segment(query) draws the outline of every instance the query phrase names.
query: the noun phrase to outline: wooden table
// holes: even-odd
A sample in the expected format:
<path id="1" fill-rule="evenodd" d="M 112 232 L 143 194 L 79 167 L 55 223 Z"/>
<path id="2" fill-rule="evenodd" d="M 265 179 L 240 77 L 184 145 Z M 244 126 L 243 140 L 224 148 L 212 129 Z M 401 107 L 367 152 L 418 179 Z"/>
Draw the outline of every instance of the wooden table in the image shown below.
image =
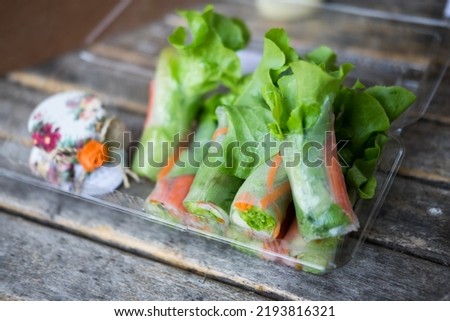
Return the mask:
<path id="1" fill-rule="evenodd" d="M 225 244 L 214 242 L 187 232 L 179 231 L 79 199 L 22 183 L 0 175 L 0 299 L 77 300 L 268 300 L 273 299 L 326 300 L 450 300 L 450 73 L 448 71 L 425 116 L 414 125 L 406 128 L 402 134 L 407 154 L 379 215 L 361 251 L 355 259 L 347 265 L 327 275 L 315 276 L 245 254 Z M 29 148 L 30 141 L 24 123 L 33 107 L 51 93 L 65 89 L 90 88 L 90 79 L 83 78 L 82 66 L 76 54 L 70 54 L 47 64 L 28 70 L 13 72 L 0 79 L 0 121 L 3 137 L 13 133 L 14 141 L 4 143 L 4 148 Z M 146 104 L 118 96 L 106 95 L 107 107 L 122 118 L 137 136 L 142 124 Z M 127 52 L 110 50 L 98 46 L 92 49 L 96 53 L 106 52 L 123 56 Z M 144 193 L 146 188 L 136 184 L 135 193 Z M 131 55 L 129 59 L 139 64 L 139 56 Z M 101 67 L 90 72 L 101 77 Z M 58 74 L 58 66 L 63 66 L 65 71 Z M 130 202 L 130 206 L 140 206 Z"/>

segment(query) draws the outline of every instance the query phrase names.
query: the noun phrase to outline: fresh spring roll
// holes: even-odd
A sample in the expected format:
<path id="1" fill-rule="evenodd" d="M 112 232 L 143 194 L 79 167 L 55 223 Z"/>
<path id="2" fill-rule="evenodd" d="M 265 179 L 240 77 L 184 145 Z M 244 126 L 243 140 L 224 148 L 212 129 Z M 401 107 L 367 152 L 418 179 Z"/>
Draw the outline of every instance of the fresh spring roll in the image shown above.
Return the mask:
<path id="1" fill-rule="evenodd" d="M 334 267 L 334 261 L 338 246 L 342 237 L 336 237 L 314 240 L 307 242 L 300 233 L 297 220 L 294 218 L 286 234 L 283 238 L 265 242 L 263 247 L 266 252 L 264 258 L 272 260 L 276 259 L 287 265 L 295 267 L 311 273 L 321 274 Z M 270 253 L 275 253 L 278 257 Z"/>
<path id="2" fill-rule="evenodd" d="M 203 147 L 211 138 L 217 127 L 217 123 L 215 119 L 212 115 L 204 115 L 201 119 L 198 127 L 195 133 L 194 141 L 196 142 L 197 146 L 190 145 L 188 149 L 182 147 L 179 152 L 159 174 L 155 188 L 147 198 L 146 203 L 147 210 L 162 217 L 188 225 L 194 225 L 191 215 L 187 215 L 187 211 L 183 204 L 183 201 L 188 193 L 196 173 L 203 158 Z"/>
<path id="3" fill-rule="evenodd" d="M 290 184 L 283 164 L 281 155 L 277 154 L 270 160 L 256 167 L 240 188 L 233 202 L 231 213 L 231 222 L 250 234 L 252 234 L 259 238 L 276 238 L 280 233 L 283 222 L 286 216 L 287 209 L 292 199 Z"/>
<path id="4" fill-rule="evenodd" d="M 209 166 L 216 162 L 223 165 L 224 159 L 222 155 L 210 164 L 202 163 L 195 177 L 190 190 L 183 203 L 189 212 L 207 221 L 218 223 L 225 226 L 229 224 L 229 216 L 230 208 L 237 191 L 242 184 L 243 180 L 234 176 L 223 174 L 219 166 Z M 223 140 L 227 133 L 228 127 L 228 121 L 226 112 L 224 108 L 219 107 L 216 111 L 219 124 L 217 130 L 213 136 L 213 142 L 220 144 Z"/>
<path id="5" fill-rule="evenodd" d="M 287 174 L 291 183 L 293 197 L 300 229 L 306 241 L 343 235 L 355 230 L 359 227 L 358 219 L 354 213 L 349 198 L 343 173 L 337 158 L 333 131 L 334 115 L 331 108 L 331 104 L 328 100 L 322 107 L 320 116 L 316 124 L 303 135 L 288 135 L 287 140 L 292 144 L 292 148 L 285 149 L 284 159 Z M 295 162 L 297 156 L 301 154 L 299 161 Z"/>
<path id="6" fill-rule="evenodd" d="M 204 95 L 213 91 L 222 85 L 234 91 L 241 78 L 241 67 L 236 51 L 245 47 L 249 39 L 248 31 L 245 26 L 240 20 L 225 17 L 214 12 L 212 6 L 207 6 L 203 12 L 191 11 L 183 11 L 179 14 L 186 19 L 190 31 L 182 27 L 178 27 L 168 39 L 172 46 L 164 49 L 160 54 L 149 100 L 149 107 L 146 124 L 141 139 L 141 144 L 133 159 L 132 169 L 139 175 L 155 180 L 162 169 L 177 151 L 176 137 L 185 138 L 191 130 L 193 122 L 201 106 L 202 99 Z"/>
<path id="7" fill-rule="evenodd" d="M 343 173 L 338 161 L 334 139 L 334 115 L 332 105 L 345 77 L 352 67 L 346 64 L 332 72 L 327 72 L 323 67 L 307 61 L 300 60 L 290 64 L 291 74 L 285 75 L 278 80 L 280 100 L 287 103 L 284 107 L 290 114 L 287 122 L 279 121 L 278 126 L 284 129 L 284 135 L 285 145 L 280 150 L 288 177 L 291 184 L 292 193 L 297 219 L 302 235 L 307 241 L 343 235 L 358 228 L 359 224 L 350 202 Z"/>

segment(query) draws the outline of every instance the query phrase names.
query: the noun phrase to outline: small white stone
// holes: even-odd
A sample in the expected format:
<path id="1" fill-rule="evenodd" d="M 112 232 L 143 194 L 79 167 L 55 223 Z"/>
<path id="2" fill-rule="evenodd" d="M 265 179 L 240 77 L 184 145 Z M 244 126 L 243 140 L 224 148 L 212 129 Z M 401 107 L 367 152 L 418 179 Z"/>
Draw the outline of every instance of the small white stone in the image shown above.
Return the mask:
<path id="1" fill-rule="evenodd" d="M 443 214 L 443 213 L 442 209 L 434 207 L 432 207 L 428 209 L 428 213 L 433 216 L 439 216 Z"/>

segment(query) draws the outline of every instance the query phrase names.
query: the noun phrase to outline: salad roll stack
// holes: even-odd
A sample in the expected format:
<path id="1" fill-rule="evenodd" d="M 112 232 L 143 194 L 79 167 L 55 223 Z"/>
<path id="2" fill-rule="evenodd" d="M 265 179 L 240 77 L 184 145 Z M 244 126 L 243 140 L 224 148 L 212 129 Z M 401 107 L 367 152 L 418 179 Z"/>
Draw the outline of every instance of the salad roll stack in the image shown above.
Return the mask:
<path id="1" fill-rule="evenodd" d="M 213 233 L 252 253 L 259 252 L 264 258 L 278 261 L 315 273 L 323 273 L 333 268 L 346 242 L 346 234 L 359 229 L 359 221 L 352 207 L 357 199 L 373 199 L 377 190 L 377 182 L 374 174 L 391 125 L 415 100 L 415 95 L 404 88 L 380 86 L 367 88 L 358 80 L 348 87 L 348 75 L 354 66 L 348 63 L 338 65 L 336 52 L 325 46 L 321 46 L 301 56 L 290 45 L 289 37 L 285 30 L 278 28 L 271 29 L 265 33 L 262 56 L 256 69 L 250 75 L 242 76 L 240 62 L 236 52 L 247 44 L 249 37 L 247 29 L 241 21 L 214 13 L 210 5 L 202 12 L 189 11 L 180 13 L 187 21 L 191 35 L 181 26 L 168 39 L 173 46 L 162 51 L 152 91 L 149 114 L 143 136 L 145 163 L 140 167 L 141 155 L 136 155 L 133 170 L 158 182 L 145 203 L 149 211 L 166 215 L 180 223 Z M 173 143 L 175 136 L 186 137 L 196 123 L 198 124 L 196 137 L 189 147 L 177 146 L 165 154 L 161 143 Z M 146 162 L 151 156 L 154 161 L 165 161 L 165 166 L 155 166 Z"/>

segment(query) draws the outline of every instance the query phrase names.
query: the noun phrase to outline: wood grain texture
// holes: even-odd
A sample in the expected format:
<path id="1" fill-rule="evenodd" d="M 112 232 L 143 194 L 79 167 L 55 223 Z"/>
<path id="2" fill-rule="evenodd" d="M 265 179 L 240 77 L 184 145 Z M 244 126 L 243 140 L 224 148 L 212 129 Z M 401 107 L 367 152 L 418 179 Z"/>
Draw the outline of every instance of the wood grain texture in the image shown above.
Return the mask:
<path id="1" fill-rule="evenodd" d="M 441 123 L 448 126 L 450 125 L 450 92 L 449 88 L 450 80 L 450 73 L 448 70 L 443 78 L 441 83 L 442 85 L 437 89 L 436 94 L 433 98 L 427 111 L 423 118 L 437 123 Z"/>
<path id="2" fill-rule="evenodd" d="M 200 300 L 264 300 L 264 298 L 249 291 L 226 285 L 210 279 L 115 249 L 60 231 L 31 222 L 0 212 L 0 279 L 8 281 L 0 283 L 0 297 L 12 299 L 16 297 L 29 300 Z"/>
<path id="3" fill-rule="evenodd" d="M 368 81 L 395 83 L 402 80 L 397 76 L 409 68 L 422 71 L 428 65 L 430 47 L 435 39 L 428 35 L 420 35 L 420 41 L 413 42 L 414 37 L 418 37 L 417 31 L 407 27 L 392 25 L 387 21 L 369 20 L 356 16 L 347 16 L 341 13 L 336 17 L 336 13 L 324 11 L 309 19 L 305 19 L 291 23 L 258 19 L 253 6 L 231 6 L 220 0 L 216 5 L 217 10 L 244 18 L 252 30 L 255 39 L 261 40 L 269 27 L 277 26 L 287 28 L 293 35 L 293 45 L 301 51 L 326 43 L 343 55 L 341 59 L 349 59 L 360 66 L 356 76 L 365 81 L 362 64 L 368 65 L 371 73 Z M 125 97 L 133 102 L 146 103 L 147 82 L 153 75 L 156 59 L 161 49 L 167 45 L 167 37 L 174 28 L 184 22 L 181 18 L 172 13 L 165 16 L 156 22 L 89 47 L 82 55 L 72 54 L 50 62 L 43 66 L 29 70 L 34 76 L 39 75 L 71 85 L 88 85 L 93 89 L 117 98 Z M 395 32 L 408 41 L 398 42 L 396 37 L 385 37 Z M 194 7 L 194 2 L 183 3 L 184 7 Z M 398 74 L 395 78 L 385 76 L 392 73 Z M 380 68 L 371 68 L 375 62 Z M 93 65 L 97 66 L 94 73 L 91 69 Z M 256 40 L 253 45 L 261 44 Z M 377 22 L 377 29 L 372 27 Z M 352 23 L 347 23 L 350 18 Z M 307 34 L 302 30 L 308 30 Z"/>
<path id="4" fill-rule="evenodd" d="M 406 155 L 402 165 L 402 174 L 408 174 L 408 170 L 410 176 L 414 177 L 415 171 L 425 173 L 418 178 L 424 178 L 423 176 L 428 173 L 430 176 L 430 180 L 440 180 L 441 183 L 447 183 L 447 186 L 450 187 L 450 125 L 425 121 L 418 121 L 420 122 L 406 128 L 402 134 L 402 138 L 406 151 Z"/>
<path id="5" fill-rule="evenodd" d="M 450 227 L 450 190 L 438 188 L 424 184 L 415 180 L 397 177 L 372 229 L 368 234 L 368 241 L 377 243 L 387 247 L 450 266 L 450 241 L 449 237 Z"/>
<path id="6" fill-rule="evenodd" d="M 157 261 L 221 281 L 228 284 L 251 290 L 268 297 L 276 299 L 302 299 L 331 300 L 350 299 L 354 300 L 397 299 L 438 299 L 450 290 L 450 268 L 431 262 L 377 246 L 366 244 L 357 258 L 348 265 L 325 276 L 315 276 L 245 254 L 227 245 L 167 227 L 110 209 L 96 206 L 89 202 L 35 187 L 0 177 L 0 186 L 8 186 L 0 191 L 0 206 L 7 210 L 47 225 Z"/>
<path id="7" fill-rule="evenodd" d="M 135 101 L 121 97 L 115 97 L 114 94 L 108 95 L 96 89 L 76 83 L 52 79 L 52 77 L 44 76 L 37 74 L 18 71 L 19 72 L 12 72 L 8 75 L 8 79 L 20 85 L 29 87 L 49 94 L 53 94 L 64 91 L 75 90 L 80 90 L 96 94 L 104 101 L 111 102 L 124 109 L 140 114 L 145 114 L 147 106 L 144 103 Z"/>

